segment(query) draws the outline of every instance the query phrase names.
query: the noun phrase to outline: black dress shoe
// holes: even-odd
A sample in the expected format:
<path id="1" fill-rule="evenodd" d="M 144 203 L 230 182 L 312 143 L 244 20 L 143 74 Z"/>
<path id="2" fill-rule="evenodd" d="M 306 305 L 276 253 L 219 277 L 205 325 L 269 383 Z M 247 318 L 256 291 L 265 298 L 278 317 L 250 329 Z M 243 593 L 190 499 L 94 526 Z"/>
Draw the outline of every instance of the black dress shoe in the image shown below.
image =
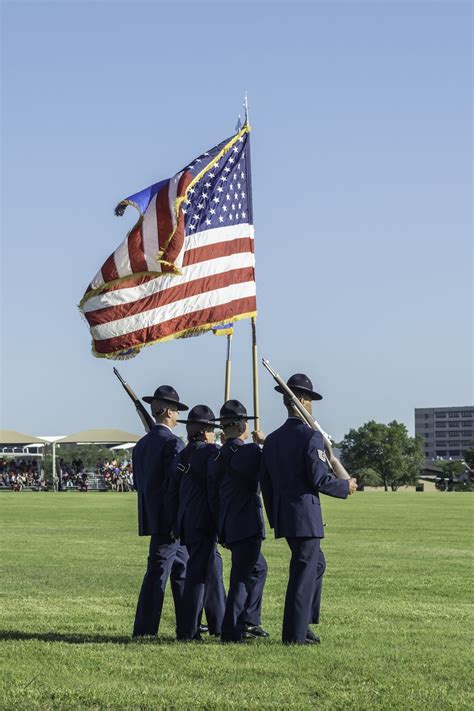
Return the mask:
<path id="1" fill-rule="evenodd" d="M 257 625 L 245 625 L 244 628 L 243 637 L 247 639 L 254 638 L 265 638 L 270 636 L 268 632 L 264 630 L 261 626 Z"/>
<path id="2" fill-rule="evenodd" d="M 320 644 L 321 640 L 319 636 L 315 635 L 313 631 L 308 627 L 308 629 L 306 635 L 306 641 L 308 641 L 311 643 L 316 644 Z"/>

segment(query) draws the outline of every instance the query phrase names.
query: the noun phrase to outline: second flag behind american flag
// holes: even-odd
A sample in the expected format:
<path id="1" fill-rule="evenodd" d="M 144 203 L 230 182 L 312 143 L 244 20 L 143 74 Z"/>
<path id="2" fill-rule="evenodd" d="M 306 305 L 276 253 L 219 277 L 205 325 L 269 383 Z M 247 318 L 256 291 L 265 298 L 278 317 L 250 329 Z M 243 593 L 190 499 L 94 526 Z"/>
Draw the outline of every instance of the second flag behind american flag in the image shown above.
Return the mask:
<path id="1" fill-rule="evenodd" d="M 110 255 L 89 285 L 80 303 L 80 308 L 90 326 L 93 354 L 98 357 L 114 359 L 133 358 L 145 345 L 202 333 L 220 324 L 229 324 L 239 319 L 256 317 L 256 296 L 251 184 L 249 126 L 247 122 L 235 135 L 202 154 L 171 178 L 157 183 L 121 201 L 115 211 L 120 216 L 129 204 L 139 211 L 139 220 L 116 250 Z"/>

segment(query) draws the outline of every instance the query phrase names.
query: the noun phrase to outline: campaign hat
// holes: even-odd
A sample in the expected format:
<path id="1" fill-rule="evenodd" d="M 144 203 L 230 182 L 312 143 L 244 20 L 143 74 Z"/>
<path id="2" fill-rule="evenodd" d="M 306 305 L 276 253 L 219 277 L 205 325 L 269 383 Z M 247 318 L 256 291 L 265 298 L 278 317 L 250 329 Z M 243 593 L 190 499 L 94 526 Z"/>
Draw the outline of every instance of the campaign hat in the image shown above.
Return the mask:
<path id="1" fill-rule="evenodd" d="M 189 412 L 186 420 L 178 420 L 178 422 L 185 424 L 201 424 L 208 427 L 217 427 L 216 422 L 215 414 L 208 406 L 204 405 L 195 405 Z"/>
<path id="2" fill-rule="evenodd" d="M 314 391 L 312 382 L 307 375 L 299 373 L 291 376 L 287 382 L 287 386 L 296 394 L 308 395 L 311 400 L 321 400 L 323 396 Z M 278 392 L 284 394 L 284 390 L 278 384 L 274 389 Z"/>
<path id="3" fill-rule="evenodd" d="M 248 415 L 246 408 L 239 400 L 231 399 L 226 401 L 220 409 L 220 416 L 215 420 L 232 420 L 236 421 L 243 420 L 254 420 L 257 418 L 252 415 Z"/>
<path id="4" fill-rule="evenodd" d="M 189 409 L 189 407 L 179 401 L 179 396 L 176 390 L 171 386 L 167 385 L 163 385 L 158 387 L 155 391 L 153 395 L 149 396 L 145 396 L 141 399 L 145 402 L 149 404 L 154 400 L 161 400 L 172 403 L 176 405 L 179 411 L 185 411 Z"/>

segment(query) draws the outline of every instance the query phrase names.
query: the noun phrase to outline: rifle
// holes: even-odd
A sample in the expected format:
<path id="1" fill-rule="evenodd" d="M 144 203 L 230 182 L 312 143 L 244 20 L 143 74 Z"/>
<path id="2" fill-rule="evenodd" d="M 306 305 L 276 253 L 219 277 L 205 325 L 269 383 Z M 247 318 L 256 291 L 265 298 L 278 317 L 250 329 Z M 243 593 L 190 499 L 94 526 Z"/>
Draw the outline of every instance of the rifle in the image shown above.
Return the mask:
<path id="1" fill-rule="evenodd" d="M 136 408 L 139 417 L 147 433 L 154 427 L 154 421 L 130 386 L 126 382 L 122 377 L 116 368 L 114 366 L 113 371 L 117 377 L 125 390 L 134 404 Z"/>
<path id="2" fill-rule="evenodd" d="M 350 476 L 342 464 L 335 456 L 332 450 L 331 443 L 329 435 L 325 432 L 318 423 L 303 406 L 293 392 L 282 379 L 273 369 L 270 365 L 268 360 L 262 359 L 263 364 L 284 392 L 288 398 L 292 407 L 313 430 L 319 431 L 322 435 L 329 465 L 334 474 L 337 478 L 349 480 Z"/>

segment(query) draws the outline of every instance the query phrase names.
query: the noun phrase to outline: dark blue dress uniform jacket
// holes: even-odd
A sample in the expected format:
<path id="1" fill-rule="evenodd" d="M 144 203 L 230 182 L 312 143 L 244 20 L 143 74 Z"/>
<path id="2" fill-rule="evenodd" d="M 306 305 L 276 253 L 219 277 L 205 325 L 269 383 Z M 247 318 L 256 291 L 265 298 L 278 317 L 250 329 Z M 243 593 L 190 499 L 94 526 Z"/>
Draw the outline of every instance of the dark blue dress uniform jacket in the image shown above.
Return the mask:
<path id="1" fill-rule="evenodd" d="M 312 537 L 323 538 L 324 534 L 319 497 L 319 492 L 339 498 L 347 498 L 349 491 L 348 481 L 339 479 L 329 474 L 324 452 L 324 443 L 321 433 L 312 429 L 299 418 L 289 418 L 284 424 L 266 438 L 263 449 L 260 481 L 266 510 L 270 525 L 275 531 L 275 537 Z"/>
<path id="2" fill-rule="evenodd" d="M 173 523 L 167 508 L 165 498 L 170 477 L 175 471 L 178 454 L 184 447 L 183 442 L 167 427 L 163 425 L 155 425 L 153 429 L 142 438 L 136 445 L 133 452 L 133 468 L 134 484 L 138 494 L 138 511 L 139 535 L 169 535 Z"/>
<path id="3" fill-rule="evenodd" d="M 261 451 L 258 445 L 253 443 L 246 444 L 239 438 L 227 440 L 218 452 L 217 457 L 209 458 L 208 480 L 209 501 L 212 513 L 217 526 L 219 541 L 228 545 L 244 539 L 256 536 L 265 537 L 262 505 L 258 490 L 258 483 L 261 458 Z"/>
<path id="4" fill-rule="evenodd" d="M 216 537 L 216 530 L 208 501 L 207 480 L 208 459 L 215 458 L 219 450 L 215 444 L 209 444 L 202 442 L 190 442 L 181 452 L 178 458 L 175 474 L 171 479 L 169 491 L 169 508 L 175 522 L 174 529 L 182 544 L 190 545 L 199 541 L 203 538 Z"/>

